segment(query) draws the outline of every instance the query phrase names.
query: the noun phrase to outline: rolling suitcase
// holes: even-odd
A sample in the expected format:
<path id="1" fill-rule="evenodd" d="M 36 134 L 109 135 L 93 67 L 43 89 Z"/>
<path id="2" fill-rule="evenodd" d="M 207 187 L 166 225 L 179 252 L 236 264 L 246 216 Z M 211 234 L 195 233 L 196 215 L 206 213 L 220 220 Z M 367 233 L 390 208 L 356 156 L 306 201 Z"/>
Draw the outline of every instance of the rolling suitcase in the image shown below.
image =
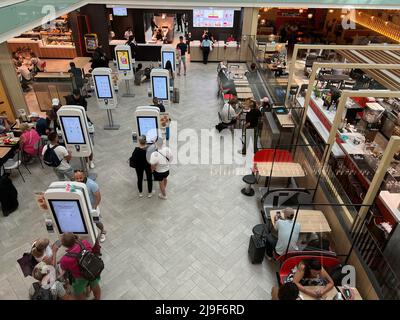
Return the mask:
<path id="1" fill-rule="evenodd" d="M 180 98 L 179 95 L 179 88 L 174 88 L 173 91 L 173 103 L 179 103 Z"/>
<path id="2" fill-rule="evenodd" d="M 250 240 L 249 247 L 248 251 L 250 258 L 252 264 L 261 263 L 263 261 L 265 253 L 265 239 L 266 238 L 255 235 L 251 235 Z"/>

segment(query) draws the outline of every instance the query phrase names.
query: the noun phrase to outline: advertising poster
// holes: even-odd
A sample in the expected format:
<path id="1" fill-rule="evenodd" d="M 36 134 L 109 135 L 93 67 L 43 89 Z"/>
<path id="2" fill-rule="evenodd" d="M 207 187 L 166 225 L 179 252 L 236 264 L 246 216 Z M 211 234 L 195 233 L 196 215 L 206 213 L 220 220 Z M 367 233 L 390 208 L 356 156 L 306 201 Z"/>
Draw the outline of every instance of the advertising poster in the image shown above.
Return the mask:
<path id="1" fill-rule="evenodd" d="M 126 50 L 118 50 L 117 53 L 117 61 L 118 69 L 121 70 L 131 70 L 131 63 L 129 57 L 129 52 Z"/>

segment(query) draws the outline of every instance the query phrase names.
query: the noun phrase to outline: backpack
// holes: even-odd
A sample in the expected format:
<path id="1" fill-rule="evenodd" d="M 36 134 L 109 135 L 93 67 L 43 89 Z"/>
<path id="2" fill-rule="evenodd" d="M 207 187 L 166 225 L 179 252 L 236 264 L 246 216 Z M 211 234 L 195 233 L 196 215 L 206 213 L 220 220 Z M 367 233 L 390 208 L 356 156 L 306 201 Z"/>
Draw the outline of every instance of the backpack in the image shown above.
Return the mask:
<path id="1" fill-rule="evenodd" d="M 51 292 L 51 289 L 45 289 L 41 286 L 39 282 L 35 282 L 34 284 L 33 282 L 34 293 L 31 298 L 31 300 L 56 300 Z"/>
<path id="2" fill-rule="evenodd" d="M 66 256 L 72 257 L 77 259 L 78 265 L 80 269 L 82 277 L 88 281 L 92 281 L 98 278 L 104 268 L 104 263 L 101 258 L 100 258 L 92 252 L 86 249 L 81 241 L 77 241 L 81 249 L 80 253 L 76 254 L 71 253 L 67 253 Z"/>
<path id="3" fill-rule="evenodd" d="M 51 145 L 47 145 L 47 148 L 43 156 L 43 160 L 46 165 L 53 167 L 58 167 L 60 164 L 62 160 L 60 160 L 54 150 L 58 145 L 51 147 L 49 146 Z"/>

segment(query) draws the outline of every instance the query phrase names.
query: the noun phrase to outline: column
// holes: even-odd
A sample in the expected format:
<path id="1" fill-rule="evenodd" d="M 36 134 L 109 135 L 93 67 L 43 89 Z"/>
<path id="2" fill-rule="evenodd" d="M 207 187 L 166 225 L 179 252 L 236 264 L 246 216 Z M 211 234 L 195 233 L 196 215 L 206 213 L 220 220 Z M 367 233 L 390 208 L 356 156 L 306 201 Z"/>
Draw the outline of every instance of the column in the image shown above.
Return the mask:
<path id="1" fill-rule="evenodd" d="M 3 85 L 6 92 L 10 101 L 11 107 L 16 117 L 18 116 L 18 109 L 24 109 L 28 115 L 30 113 L 27 106 L 26 101 L 21 88 L 20 82 L 15 71 L 15 68 L 11 58 L 11 55 L 8 49 L 6 41 L 0 44 L 0 69 L 1 77 L 4 81 L 3 80 Z"/>
<path id="2" fill-rule="evenodd" d="M 251 58 L 251 54 L 248 48 L 249 43 L 253 43 L 252 41 L 250 42 L 250 36 L 253 36 L 254 40 L 257 33 L 258 20 L 259 8 L 242 8 L 242 28 L 241 35 L 242 33 L 241 42 L 241 54 L 240 59 L 241 61 L 245 60 L 249 60 Z"/>

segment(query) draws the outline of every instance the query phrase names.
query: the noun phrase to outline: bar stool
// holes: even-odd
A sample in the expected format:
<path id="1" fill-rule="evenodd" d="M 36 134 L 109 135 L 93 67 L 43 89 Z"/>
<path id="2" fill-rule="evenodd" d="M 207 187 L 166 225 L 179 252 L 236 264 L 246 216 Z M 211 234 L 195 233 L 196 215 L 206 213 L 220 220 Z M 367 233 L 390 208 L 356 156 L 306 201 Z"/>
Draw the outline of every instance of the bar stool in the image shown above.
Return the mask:
<path id="1" fill-rule="evenodd" d="M 257 183 L 257 180 L 254 174 L 248 174 L 250 175 L 245 175 L 242 179 L 247 185 L 245 189 L 244 187 L 241 191 L 241 193 L 247 196 L 254 196 L 255 192 L 253 188 L 251 186 L 256 183 Z"/>

